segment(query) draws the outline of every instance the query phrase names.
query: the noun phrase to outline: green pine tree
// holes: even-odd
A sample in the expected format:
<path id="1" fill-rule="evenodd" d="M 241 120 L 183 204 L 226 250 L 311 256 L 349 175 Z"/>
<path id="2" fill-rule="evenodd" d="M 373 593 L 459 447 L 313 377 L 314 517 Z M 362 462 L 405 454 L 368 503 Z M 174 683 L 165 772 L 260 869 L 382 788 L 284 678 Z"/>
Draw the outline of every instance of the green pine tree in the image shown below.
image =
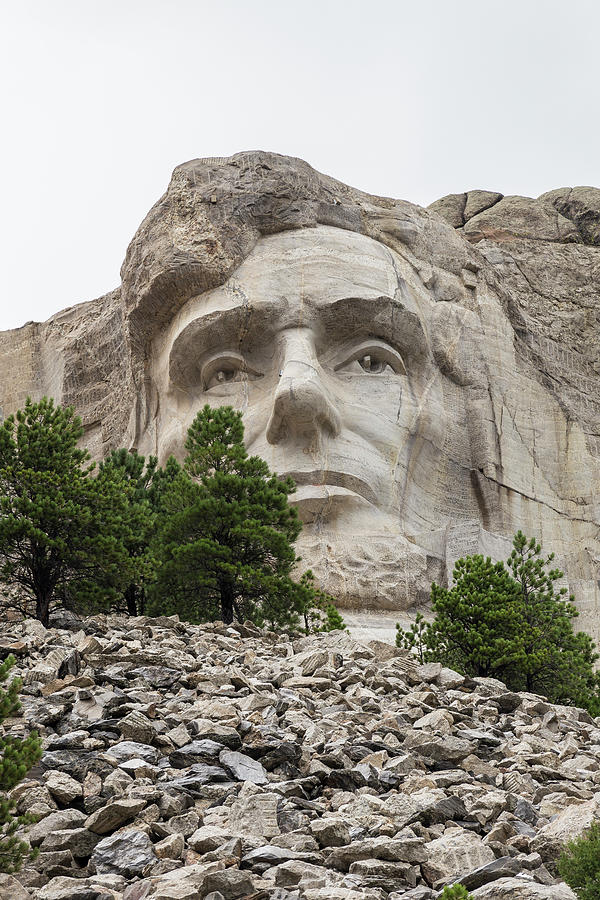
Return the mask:
<path id="1" fill-rule="evenodd" d="M 172 456 L 168 459 L 164 468 L 159 468 L 157 458 L 151 455 L 147 460 L 135 450 L 122 449 L 113 451 L 100 465 L 100 470 L 103 474 L 116 473 L 119 478 L 123 477 L 130 488 L 129 503 L 129 527 L 124 536 L 124 543 L 130 559 L 132 579 L 126 586 L 121 600 L 117 600 L 114 605 L 119 609 L 123 605 L 131 616 L 144 615 L 146 607 L 146 593 L 154 578 L 156 566 L 152 545 L 160 512 L 161 498 L 171 483 L 181 471 L 181 467 Z"/>
<path id="2" fill-rule="evenodd" d="M 35 404 L 28 398 L 24 409 L 7 418 L 0 428 L 0 580 L 25 614 L 31 611 L 46 626 L 52 606 L 60 604 L 85 610 L 106 607 L 129 579 L 131 564 L 124 543 L 132 526 L 129 499 L 131 490 L 121 473 L 107 469 L 93 478 L 89 454 L 77 446 L 84 429 L 71 408 L 62 408 L 46 398 Z"/>
<path id="3" fill-rule="evenodd" d="M 454 569 L 452 586 L 445 589 L 433 583 L 431 595 L 434 620 L 428 625 L 421 616 L 408 632 L 398 626 L 397 645 L 415 650 L 422 661 L 438 661 L 468 676 L 494 676 L 504 681 L 511 690 L 527 690 L 547 696 L 551 702 L 575 705 L 586 708 L 594 715 L 600 714 L 600 676 L 594 672 L 594 664 L 598 657 L 594 644 L 588 635 L 573 632 L 572 621 L 578 615 L 565 588 L 554 589 L 564 573 L 550 567 L 554 556 L 542 557 L 540 544 L 518 532 L 513 539 L 513 550 L 506 565 L 478 555 L 458 560 Z"/>
<path id="4" fill-rule="evenodd" d="M 301 609 L 301 591 L 289 576 L 297 560 L 293 544 L 301 529 L 296 511 L 288 504 L 288 495 L 296 489 L 291 479 L 282 480 L 270 472 L 266 463 L 257 456 L 249 457 L 243 443 L 244 431 L 240 413 L 229 407 L 212 408 L 207 405 L 198 414 L 188 432 L 184 471 L 177 474 L 161 500 L 161 522 L 154 545 L 159 567 L 150 608 L 155 612 L 175 612 L 192 622 L 220 618 L 227 623 L 248 618 L 259 624 L 293 625 Z"/>
<path id="5" fill-rule="evenodd" d="M 431 591 L 432 608 L 435 614 L 435 620 L 423 636 L 428 649 L 425 655 L 429 661 L 441 661 L 446 665 L 466 675 L 486 677 L 491 676 L 502 677 L 502 664 L 512 647 L 518 618 L 518 586 L 510 576 L 502 562 L 493 563 L 490 558 L 477 555 L 457 560 L 453 574 L 453 585 L 449 588 L 443 588 L 434 583 Z"/>
<path id="6" fill-rule="evenodd" d="M 325 610 L 325 615 L 323 623 L 320 630 L 324 632 L 329 632 L 339 630 L 346 630 L 347 626 L 341 614 L 334 603 L 327 603 Z"/>
<path id="7" fill-rule="evenodd" d="M 593 668 L 598 656 L 591 638 L 583 632 L 574 633 L 572 624 L 578 613 L 573 604 L 574 596 L 568 596 L 565 586 L 556 590 L 555 585 L 565 574 L 551 565 L 555 554 L 543 558 L 540 545 L 534 538 L 528 539 L 519 531 L 515 536 L 508 566 L 514 580 L 519 585 L 518 626 L 511 651 L 504 662 L 505 676 L 512 688 L 543 694 L 554 702 L 571 703 L 598 711 L 598 695 L 599 679 Z"/>
<path id="8" fill-rule="evenodd" d="M 439 900 L 472 900 L 472 896 L 463 885 L 457 884 L 458 885 L 446 886 L 439 896 Z"/>
<path id="9" fill-rule="evenodd" d="M 9 799 L 8 794 L 25 775 L 30 768 L 38 762 L 41 756 L 41 743 L 35 730 L 24 740 L 0 735 L 0 872 L 13 873 L 19 870 L 24 860 L 34 856 L 29 845 L 18 836 L 17 830 L 23 825 L 33 821 L 32 816 L 14 816 L 14 803 Z M 16 714 L 21 707 L 17 696 L 21 686 L 21 679 L 13 679 L 6 690 L 2 688 L 15 661 L 14 656 L 9 656 L 0 666 L 0 727 L 5 719 Z"/>
<path id="10" fill-rule="evenodd" d="M 131 530 L 126 546 L 130 558 L 136 562 L 133 567 L 134 576 L 124 590 L 123 600 L 129 615 L 135 616 L 144 612 L 145 596 L 145 583 L 150 573 L 151 564 L 149 546 L 150 538 L 153 533 L 155 516 L 149 500 L 152 483 L 157 470 L 158 461 L 156 457 L 150 456 L 147 462 L 143 455 L 138 454 L 136 450 L 121 449 L 112 451 L 106 459 L 100 463 L 100 471 L 114 470 L 119 471 L 131 487 L 130 501 L 139 515 L 139 528 Z"/>
<path id="11" fill-rule="evenodd" d="M 333 597 L 316 586 L 312 570 L 307 570 L 301 577 L 299 585 L 301 601 L 301 610 L 304 622 L 305 633 L 328 632 L 336 630 L 345 630 L 347 626 L 337 608 Z"/>
<path id="12" fill-rule="evenodd" d="M 396 624 L 396 645 L 400 648 L 414 652 L 421 664 L 425 663 L 427 659 L 426 655 L 427 653 L 428 637 L 430 626 L 422 613 L 417 612 L 414 623 L 413 622 L 408 630 L 403 629 L 399 623 Z"/>

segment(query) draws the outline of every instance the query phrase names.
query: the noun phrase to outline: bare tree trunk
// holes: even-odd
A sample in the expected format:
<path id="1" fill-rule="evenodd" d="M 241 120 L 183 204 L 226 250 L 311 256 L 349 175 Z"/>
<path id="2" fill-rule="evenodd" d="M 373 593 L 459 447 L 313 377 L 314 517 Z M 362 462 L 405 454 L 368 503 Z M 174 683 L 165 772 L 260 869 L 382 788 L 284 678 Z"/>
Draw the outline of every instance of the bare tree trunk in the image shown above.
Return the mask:
<path id="1" fill-rule="evenodd" d="M 221 612 L 222 621 L 227 624 L 231 624 L 233 622 L 234 614 L 234 598 L 233 585 L 230 580 L 219 581 Z"/>
<path id="2" fill-rule="evenodd" d="M 131 616 L 137 616 L 138 614 L 137 606 L 136 601 L 136 585 L 132 582 L 127 588 L 125 592 L 125 596 L 127 607 L 128 614 Z"/>
<path id="3" fill-rule="evenodd" d="M 49 624 L 49 614 L 50 600 L 51 598 L 49 594 L 44 594 L 36 596 L 36 618 L 47 628 Z"/>

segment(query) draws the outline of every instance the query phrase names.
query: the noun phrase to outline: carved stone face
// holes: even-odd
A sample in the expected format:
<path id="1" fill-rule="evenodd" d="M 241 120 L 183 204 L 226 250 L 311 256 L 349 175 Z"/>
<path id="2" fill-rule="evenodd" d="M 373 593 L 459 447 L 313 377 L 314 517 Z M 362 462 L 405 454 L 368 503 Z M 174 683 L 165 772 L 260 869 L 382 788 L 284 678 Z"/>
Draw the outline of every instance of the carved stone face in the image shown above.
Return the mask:
<path id="1" fill-rule="evenodd" d="M 477 514 L 468 475 L 471 454 L 461 389 L 441 374 L 430 352 L 428 335 L 436 305 L 411 268 L 388 248 L 368 237 L 326 226 L 264 237 L 226 284 L 189 300 L 155 348 L 152 373 L 160 395 L 156 448 L 162 460 L 171 452 L 181 458 L 186 431 L 202 404 L 230 405 L 243 411 L 247 450 L 264 458 L 277 474 L 293 476 L 299 488 L 293 499 L 305 524 L 304 541 L 322 541 L 325 554 L 335 555 L 335 547 L 356 545 L 355 555 L 361 556 L 380 539 L 389 548 L 392 535 L 406 548 L 406 539 L 434 529 L 449 515 L 465 518 Z M 380 554 L 373 549 L 381 578 Z"/>

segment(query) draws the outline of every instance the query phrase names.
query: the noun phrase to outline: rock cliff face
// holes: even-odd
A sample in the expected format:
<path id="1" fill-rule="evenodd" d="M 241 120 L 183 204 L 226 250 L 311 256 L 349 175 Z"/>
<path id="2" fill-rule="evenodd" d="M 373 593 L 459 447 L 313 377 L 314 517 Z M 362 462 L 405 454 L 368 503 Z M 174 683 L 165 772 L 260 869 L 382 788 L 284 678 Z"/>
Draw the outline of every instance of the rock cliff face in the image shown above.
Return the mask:
<path id="1" fill-rule="evenodd" d="M 463 883 L 477 900 L 574 900 L 574 894 L 556 875 L 556 861 L 566 843 L 600 818 L 600 722 L 581 710 L 551 705 L 538 695 L 511 693 L 496 679 L 467 679 L 437 663 L 421 666 L 407 652 L 378 641 L 363 643 L 343 632 L 305 637 L 262 632 L 251 626 L 188 626 L 174 618 L 94 618 L 81 621 L 63 614 L 56 620 L 66 627 L 46 629 L 36 620 L 5 627 L 0 655 L 17 654 L 15 673 L 23 677 L 23 715 L 3 723 L 12 736 L 21 736 L 34 726 L 41 729 L 45 751 L 39 766 L 12 792 L 19 809 L 39 816 L 27 833 L 40 856 L 15 877 L 0 875 L 0 896 L 20 900 L 236 900 L 434 900 L 445 884 Z"/>
<path id="2" fill-rule="evenodd" d="M 431 579 L 445 580 L 459 554 L 480 551 L 503 558 L 517 528 L 538 537 L 564 567 L 581 613 L 579 625 L 600 638 L 600 464 L 600 364 L 599 360 L 600 190 L 585 187 L 558 189 L 535 199 L 478 191 L 448 196 L 424 209 L 405 202 L 367 195 L 322 175 L 300 160 L 257 152 L 221 159 L 194 160 L 175 169 L 168 189 L 143 222 L 126 253 L 120 288 L 97 300 L 65 310 L 47 321 L 0 334 L 0 401 L 5 415 L 22 405 L 26 396 L 49 394 L 76 407 L 84 422 L 86 443 L 96 458 L 119 445 L 181 457 L 185 432 L 201 404 L 229 404 L 243 410 L 249 449 L 263 456 L 278 473 L 293 474 L 299 486 L 296 498 L 305 526 L 299 549 L 322 582 L 347 607 L 376 610 L 392 617 L 426 600 Z"/>

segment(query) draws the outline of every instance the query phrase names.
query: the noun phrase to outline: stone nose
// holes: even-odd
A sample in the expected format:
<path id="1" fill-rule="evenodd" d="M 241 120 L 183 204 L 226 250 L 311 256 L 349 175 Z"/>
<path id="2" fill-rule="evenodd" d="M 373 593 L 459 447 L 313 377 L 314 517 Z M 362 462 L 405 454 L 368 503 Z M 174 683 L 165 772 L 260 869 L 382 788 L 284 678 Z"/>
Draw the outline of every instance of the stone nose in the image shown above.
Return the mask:
<path id="1" fill-rule="evenodd" d="M 317 359 L 312 335 L 308 329 L 298 329 L 291 333 L 283 333 L 283 351 L 278 383 L 266 435 L 268 442 L 275 445 L 289 437 L 313 438 L 324 431 L 335 436 L 340 432 L 341 424 L 340 415 L 323 381 L 322 372 Z"/>

